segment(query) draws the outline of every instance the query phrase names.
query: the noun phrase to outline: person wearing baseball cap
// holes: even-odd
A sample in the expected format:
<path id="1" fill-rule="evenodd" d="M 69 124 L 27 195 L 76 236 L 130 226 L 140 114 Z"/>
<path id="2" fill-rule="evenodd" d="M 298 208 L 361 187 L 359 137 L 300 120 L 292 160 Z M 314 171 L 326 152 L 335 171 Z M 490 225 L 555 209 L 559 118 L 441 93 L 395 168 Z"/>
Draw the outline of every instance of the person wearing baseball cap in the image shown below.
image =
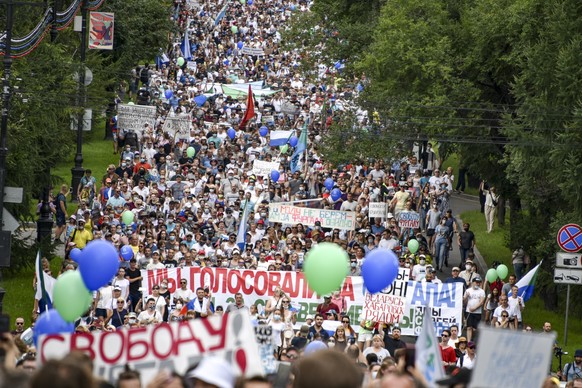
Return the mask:
<path id="1" fill-rule="evenodd" d="M 471 341 L 479 323 L 481 321 L 481 317 L 485 300 L 485 293 L 481 286 L 482 281 L 481 277 L 478 275 L 473 278 L 472 286 L 465 291 L 464 296 L 464 303 L 466 306 L 465 316 L 467 321 L 466 326 L 468 341 Z"/>

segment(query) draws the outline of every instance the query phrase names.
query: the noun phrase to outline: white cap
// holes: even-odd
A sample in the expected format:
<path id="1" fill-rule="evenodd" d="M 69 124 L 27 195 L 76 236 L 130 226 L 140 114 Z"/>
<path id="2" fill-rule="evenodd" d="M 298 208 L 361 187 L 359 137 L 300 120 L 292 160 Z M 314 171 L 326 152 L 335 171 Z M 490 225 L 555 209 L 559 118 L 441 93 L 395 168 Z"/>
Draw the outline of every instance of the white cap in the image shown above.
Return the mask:
<path id="1" fill-rule="evenodd" d="M 217 386 L 219 388 L 231 388 L 234 386 L 235 378 L 231 365 L 222 358 L 210 356 L 211 357 L 205 357 L 200 363 L 196 369 L 189 373 L 187 377 L 197 379 L 209 384 Z"/>

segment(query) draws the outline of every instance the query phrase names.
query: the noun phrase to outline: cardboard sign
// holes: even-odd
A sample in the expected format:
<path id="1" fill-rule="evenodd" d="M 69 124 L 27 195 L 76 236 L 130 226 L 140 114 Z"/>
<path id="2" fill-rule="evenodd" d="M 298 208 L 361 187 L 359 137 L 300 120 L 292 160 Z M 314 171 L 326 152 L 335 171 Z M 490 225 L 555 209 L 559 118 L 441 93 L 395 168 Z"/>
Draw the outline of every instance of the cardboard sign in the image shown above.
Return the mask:
<path id="1" fill-rule="evenodd" d="M 245 46 L 241 49 L 242 54 L 254 56 L 264 56 L 265 54 L 263 49 L 261 48 L 256 48 Z"/>
<path id="2" fill-rule="evenodd" d="M 553 354 L 553 348 L 556 338 L 555 333 L 534 333 L 506 330 L 495 330 L 480 324 L 479 331 L 480 335 L 478 345 L 476 349 L 476 361 L 471 380 L 471 387 L 491 388 L 511 385 L 515 387 L 541 387 L 548 374 L 548 368 L 551 363 L 551 358 Z M 522 371 L 520 374 L 515 371 Z"/>
<path id="3" fill-rule="evenodd" d="M 301 223 L 306 226 L 314 226 L 316 221 L 321 221 L 321 228 L 332 228 L 344 230 L 355 230 L 355 219 L 356 213 L 348 211 L 340 211 L 320 209 L 306 208 L 274 203 L 269 204 L 269 222 L 279 222 L 285 224 L 294 224 Z"/>
<path id="4" fill-rule="evenodd" d="M 370 202 L 369 205 L 368 211 L 369 217 L 370 219 L 378 217 L 381 218 L 385 218 L 386 216 L 387 204 L 383 202 Z"/>
<path id="5" fill-rule="evenodd" d="M 258 345 L 259 354 L 261 361 L 262 367 L 266 374 L 276 373 L 277 369 L 277 363 L 274 356 L 274 344 L 273 331 L 271 326 L 267 325 L 259 325 L 254 327 L 255 331 L 255 338 Z"/>
<path id="6" fill-rule="evenodd" d="M 92 358 L 94 365 L 94 374 L 108 381 L 116 381 L 125 364 L 129 364 L 131 368 L 141 373 L 142 383 L 147 384 L 161 369 L 170 369 L 182 374 L 192 365 L 208 354 L 223 357 L 232 365 L 235 373 L 250 376 L 263 374 L 253 328 L 248 313 L 244 311 L 237 311 L 221 316 L 157 325 L 151 325 L 139 328 L 106 332 L 48 335 L 40 336 L 38 350 L 40 363 L 55 358 L 60 359 L 72 351 L 76 350 L 86 353 Z"/>
<path id="7" fill-rule="evenodd" d="M 420 227 L 420 217 L 419 213 L 414 212 L 410 211 L 404 211 L 399 214 L 399 227 L 402 228 L 411 228 L 416 229 Z"/>
<path id="8" fill-rule="evenodd" d="M 253 174 L 265 177 L 270 177 L 273 170 L 279 171 L 280 163 L 276 162 L 271 162 L 263 161 L 255 159 L 253 162 L 253 166 L 252 171 Z"/>
<path id="9" fill-rule="evenodd" d="M 406 302 L 406 298 L 399 296 L 394 296 L 383 293 L 371 294 L 367 292 L 364 301 L 363 320 L 371 320 L 375 322 L 396 323 L 400 322 L 404 314 L 404 310 Z"/>
<path id="10" fill-rule="evenodd" d="M 119 104 L 118 107 L 118 128 L 128 130 L 132 130 L 140 134 L 144 130 L 145 124 L 149 124 L 150 128 L 155 128 L 156 114 L 156 107 L 154 106 L 133 105 Z"/>
<path id="11" fill-rule="evenodd" d="M 189 135 L 190 126 L 191 120 L 190 115 L 184 114 L 179 115 L 168 115 L 165 119 L 163 129 L 164 132 L 168 132 L 172 136 L 179 138 L 184 138 L 188 139 Z"/>

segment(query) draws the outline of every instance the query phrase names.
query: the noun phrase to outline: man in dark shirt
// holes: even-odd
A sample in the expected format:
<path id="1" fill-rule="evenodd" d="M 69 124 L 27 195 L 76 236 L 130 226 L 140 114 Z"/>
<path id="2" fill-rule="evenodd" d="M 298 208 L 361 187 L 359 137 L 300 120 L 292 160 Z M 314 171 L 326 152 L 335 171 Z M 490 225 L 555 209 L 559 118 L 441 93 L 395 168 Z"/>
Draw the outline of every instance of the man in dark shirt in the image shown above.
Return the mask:
<path id="1" fill-rule="evenodd" d="M 465 223 L 463 225 L 463 231 L 459 233 L 458 238 L 458 242 L 460 253 L 461 259 L 461 263 L 465 262 L 468 252 L 473 251 L 475 244 L 475 236 L 473 232 L 469 230 L 471 224 Z"/>
<path id="2" fill-rule="evenodd" d="M 134 257 L 130 261 L 130 266 L 126 270 L 126 279 L 128 279 L 130 283 L 129 286 L 129 293 L 130 311 L 134 311 L 138 304 L 141 298 L 141 294 L 139 290 L 141 288 L 141 284 L 142 278 L 140 269 L 137 266 L 137 261 Z"/>
<path id="3" fill-rule="evenodd" d="M 406 343 L 400 339 L 401 337 L 401 331 L 399 327 L 393 327 L 391 335 L 386 333 L 384 337 L 384 341 L 385 347 L 390 353 L 390 355 L 394 357 L 396 349 L 402 348 L 406 348 Z"/>
<path id="4" fill-rule="evenodd" d="M 309 328 L 309 339 L 313 339 L 316 333 L 320 335 L 323 342 L 327 342 L 327 341 L 330 337 L 329 333 L 322 327 L 324 320 L 324 318 L 322 314 L 319 313 L 315 315 L 315 321 L 314 325 Z"/>

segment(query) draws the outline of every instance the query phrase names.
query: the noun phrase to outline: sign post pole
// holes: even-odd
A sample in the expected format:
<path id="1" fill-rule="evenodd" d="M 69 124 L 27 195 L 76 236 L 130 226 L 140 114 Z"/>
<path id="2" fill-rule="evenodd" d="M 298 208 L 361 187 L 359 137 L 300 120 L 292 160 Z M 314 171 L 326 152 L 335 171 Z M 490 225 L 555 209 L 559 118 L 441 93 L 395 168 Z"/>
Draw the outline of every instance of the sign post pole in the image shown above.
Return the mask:
<path id="1" fill-rule="evenodd" d="M 566 305 L 565 318 L 564 337 L 564 346 L 567 346 L 568 323 L 569 308 L 570 294 L 570 284 L 568 284 L 567 287 L 567 296 Z"/>

